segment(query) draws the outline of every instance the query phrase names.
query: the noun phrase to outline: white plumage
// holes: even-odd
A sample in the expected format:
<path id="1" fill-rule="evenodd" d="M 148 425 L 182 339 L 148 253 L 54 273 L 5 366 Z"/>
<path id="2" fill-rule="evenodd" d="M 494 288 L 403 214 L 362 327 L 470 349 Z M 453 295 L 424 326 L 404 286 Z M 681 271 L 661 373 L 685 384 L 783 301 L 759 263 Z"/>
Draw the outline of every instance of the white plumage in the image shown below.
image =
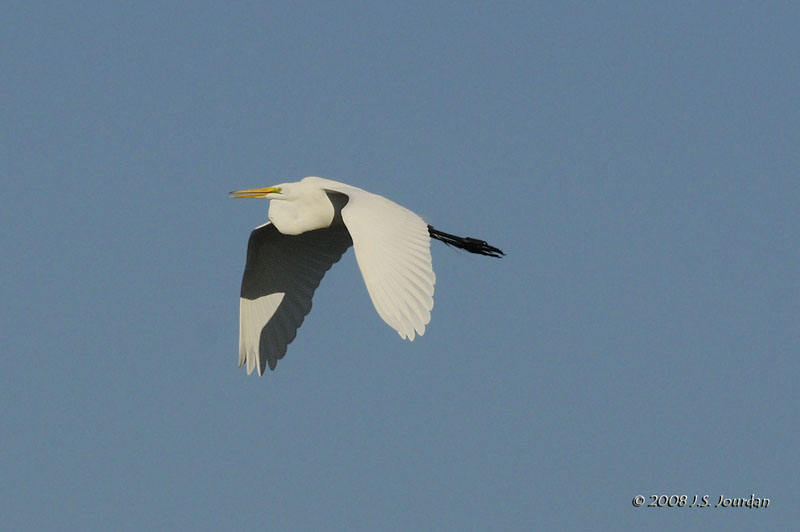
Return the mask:
<path id="1" fill-rule="evenodd" d="M 383 197 L 346 184 L 317 177 L 308 177 L 298 182 L 263 188 L 231 192 L 234 198 L 265 198 L 271 200 L 268 214 L 270 222 L 255 229 L 250 238 L 240 300 L 239 366 L 246 364 L 249 374 L 256 368 L 261 375 L 267 365 L 273 370 L 310 310 L 313 293 L 327 270 L 336 262 L 351 244 L 371 300 L 380 317 L 404 339 L 414 340 L 416 335 L 423 335 L 431 317 L 435 281 L 430 252 L 431 237 L 472 252 L 499 257 L 503 252 L 479 240 L 457 237 L 435 230 L 415 213 Z"/>

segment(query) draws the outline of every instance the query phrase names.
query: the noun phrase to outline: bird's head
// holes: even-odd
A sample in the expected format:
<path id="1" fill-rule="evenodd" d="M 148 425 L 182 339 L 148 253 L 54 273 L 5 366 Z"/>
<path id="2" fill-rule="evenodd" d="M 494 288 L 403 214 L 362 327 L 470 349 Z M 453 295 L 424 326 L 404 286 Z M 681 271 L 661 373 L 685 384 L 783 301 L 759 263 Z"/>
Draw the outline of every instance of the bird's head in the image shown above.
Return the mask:
<path id="1" fill-rule="evenodd" d="M 229 193 L 230 197 L 235 198 L 253 198 L 276 199 L 285 199 L 288 192 L 286 185 L 278 185 L 280 186 L 275 186 L 259 188 L 239 190 L 235 191 Z"/>
<path id="2" fill-rule="evenodd" d="M 270 200 L 281 200 L 270 202 L 268 214 L 270 220 L 280 232 L 286 235 L 296 235 L 309 231 L 329 227 L 335 216 L 334 206 L 329 198 L 325 189 L 317 180 L 307 178 L 298 182 L 281 184 L 276 186 L 235 191 L 229 194 L 234 198 L 262 198 Z"/>

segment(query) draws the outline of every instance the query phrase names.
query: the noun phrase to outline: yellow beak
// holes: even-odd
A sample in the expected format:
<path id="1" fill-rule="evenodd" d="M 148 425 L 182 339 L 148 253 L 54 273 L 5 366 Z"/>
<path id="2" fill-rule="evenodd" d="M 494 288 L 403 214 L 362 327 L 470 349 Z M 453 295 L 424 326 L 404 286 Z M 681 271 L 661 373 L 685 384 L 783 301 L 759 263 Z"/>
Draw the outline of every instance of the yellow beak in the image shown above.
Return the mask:
<path id="1" fill-rule="evenodd" d="M 241 190 L 230 192 L 229 195 L 232 198 L 265 198 L 269 194 L 273 193 L 277 194 L 281 194 L 281 187 L 272 186 L 274 187 L 269 187 L 250 189 Z"/>

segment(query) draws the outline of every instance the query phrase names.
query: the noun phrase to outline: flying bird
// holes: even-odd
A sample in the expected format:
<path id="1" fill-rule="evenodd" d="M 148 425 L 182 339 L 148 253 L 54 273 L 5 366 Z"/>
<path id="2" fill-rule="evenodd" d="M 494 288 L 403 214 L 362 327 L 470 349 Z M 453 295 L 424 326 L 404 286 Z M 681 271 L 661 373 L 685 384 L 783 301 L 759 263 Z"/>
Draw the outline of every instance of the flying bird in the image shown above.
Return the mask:
<path id="1" fill-rule="evenodd" d="M 432 310 L 435 279 L 430 252 L 430 238 L 473 253 L 494 257 L 505 255 L 502 251 L 481 240 L 456 236 L 436 230 L 415 213 L 383 197 L 346 184 L 318 177 L 307 177 L 298 182 L 230 192 L 232 198 L 264 198 L 270 200 L 267 223 L 254 229 L 250 235 L 240 297 L 239 368 L 246 364 L 248 375 L 256 368 L 262 376 L 266 366 L 274 370 L 312 306 L 312 297 L 323 276 L 351 245 L 371 300 L 379 316 L 403 338 L 413 341 L 416 335 L 423 335 Z"/>

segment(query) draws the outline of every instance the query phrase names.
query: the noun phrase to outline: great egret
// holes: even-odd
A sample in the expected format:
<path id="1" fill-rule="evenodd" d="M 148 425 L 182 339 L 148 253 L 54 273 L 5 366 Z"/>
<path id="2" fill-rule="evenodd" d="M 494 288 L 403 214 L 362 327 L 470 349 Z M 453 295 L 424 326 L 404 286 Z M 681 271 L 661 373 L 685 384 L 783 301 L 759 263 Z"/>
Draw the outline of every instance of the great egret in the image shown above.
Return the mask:
<path id="1" fill-rule="evenodd" d="M 504 252 L 480 240 L 459 237 L 436 230 L 415 213 L 383 197 L 346 184 L 317 177 L 307 177 L 298 182 L 231 192 L 233 198 L 265 198 L 271 200 L 268 213 L 269 222 L 256 228 L 250 235 L 240 297 L 239 367 L 246 363 L 248 375 L 256 368 L 262 376 L 266 365 L 273 371 L 310 310 L 313 294 L 325 273 L 351 245 L 372 302 L 379 316 L 403 338 L 413 341 L 415 334 L 423 335 L 432 310 L 435 279 L 430 252 L 430 237 L 476 254 L 500 257 Z"/>

